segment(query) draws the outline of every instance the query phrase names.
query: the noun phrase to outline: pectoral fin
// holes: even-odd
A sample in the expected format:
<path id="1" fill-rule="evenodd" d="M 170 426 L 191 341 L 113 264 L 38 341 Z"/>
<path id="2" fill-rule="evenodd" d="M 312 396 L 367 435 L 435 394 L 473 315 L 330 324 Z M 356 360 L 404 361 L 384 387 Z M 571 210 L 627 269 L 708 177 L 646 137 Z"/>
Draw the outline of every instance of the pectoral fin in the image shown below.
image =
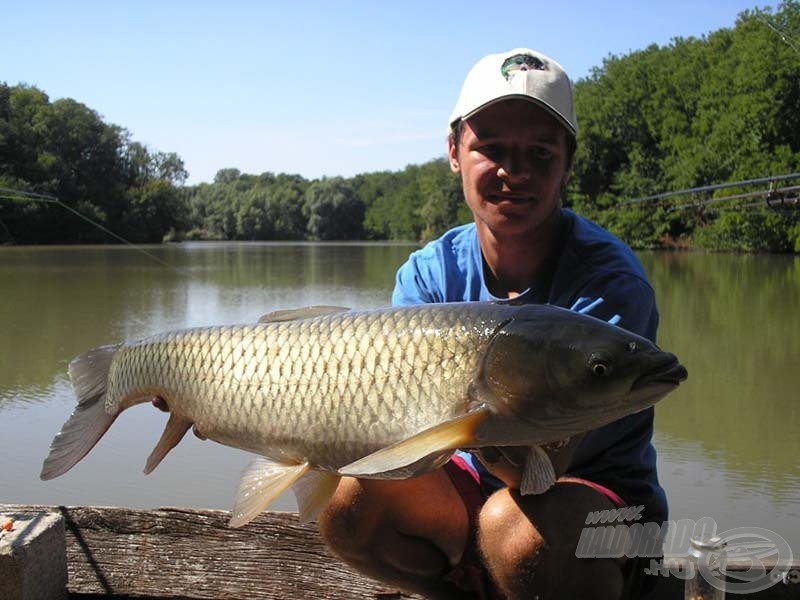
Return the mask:
<path id="1" fill-rule="evenodd" d="M 351 308 L 335 306 L 320 305 L 294 309 L 289 309 L 273 311 L 262 316 L 258 322 L 263 323 L 282 322 L 306 319 L 342 312 L 349 311 Z"/>
<path id="2" fill-rule="evenodd" d="M 525 464 L 520 486 L 520 493 L 523 495 L 542 494 L 556 483 L 556 477 L 552 462 L 545 451 L 540 446 L 532 446 L 529 451 Z"/>
<path id="3" fill-rule="evenodd" d="M 339 469 L 339 473 L 343 475 L 367 477 L 385 472 L 399 469 L 418 461 L 432 454 L 441 454 L 442 452 L 470 446 L 475 440 L 475 432 L 479 425 L 491 414 L 489 408 L 482 408 L 431 428 L 371 454 Z"/>
<path id="4" fill-rule="evenodd" d="M 307 463 L 286 465 L 277 463 L 262 457 L 258 457 L 244 471 L 240 480 L 235 503 L 228 526 L 236 528 L 245 525 L 263 511 L 276 499 L 299 479 L 310 470 Z"/>
<path id="5" fill-rule="evenodd" d="M 186 433 L 192 426 L 192 422 L 185 419 L 173 413 L 171 413 L 160 439 L 148 458 L 144 470 L 145 475 L 151 473 L 160 463 L 163 459 L 182 439 Z"/>
<path id="6" fill-rule="evenodd" d="M 335 492 L 341 478 L 336 475 L 319 471 L 309 471 L 294 483 L 293 488 L 298 504 L 300 522 L 304 524 L 316 519 Z"/>

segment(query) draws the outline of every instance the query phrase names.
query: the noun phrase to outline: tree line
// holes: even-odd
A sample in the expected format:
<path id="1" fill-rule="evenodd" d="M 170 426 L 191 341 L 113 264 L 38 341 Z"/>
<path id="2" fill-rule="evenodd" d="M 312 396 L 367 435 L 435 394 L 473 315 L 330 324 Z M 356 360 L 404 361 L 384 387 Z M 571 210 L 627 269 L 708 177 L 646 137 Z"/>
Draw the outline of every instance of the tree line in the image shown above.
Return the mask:
<path id="1" fill-rule="evenodd" d="M 574 84 L 579 123 L 578 148 L 573 175 L 565 193 L 565 204 L 599 222 L 636 248 L 685 247 L 754 251 L 800 252 L 800 212 L 738 207 L 731 203 L 698 203 L 688 208 L 675 208 L 688 199 L 628 204 L 627 200 L 666 191 L 800 171 L 800 0 L 789 0 L 773 11 L 757 9 L 741 13 L 734 26 L 697 38 L 677 38 L 664 47 L 656 45 L 622 56 L 609 56 L 587 76 Z M 278 240 L 427 240 L 470 218 L 457 178 L 443 157 L 403 169 L 313 180 L 286 173 L 245 174 L 234 168 L 220 169 L 212 182 L 186 187 L 187 171 L 177 154 L 154 151 L 133 140 L 125 128 L 105 123 L 95 111 L 72 99 L 51 100 L 35 86 L 0 84 L 0 190 L 21 190 L 48 194 L 114 233 L 134 242 L 193 239 Z M 84 243 L 113 241 L 103 230 L 51 203 L 31 202 L 0 191 L 0 243 Z M 730 188 L 715 194 L 736 194 Z"/>

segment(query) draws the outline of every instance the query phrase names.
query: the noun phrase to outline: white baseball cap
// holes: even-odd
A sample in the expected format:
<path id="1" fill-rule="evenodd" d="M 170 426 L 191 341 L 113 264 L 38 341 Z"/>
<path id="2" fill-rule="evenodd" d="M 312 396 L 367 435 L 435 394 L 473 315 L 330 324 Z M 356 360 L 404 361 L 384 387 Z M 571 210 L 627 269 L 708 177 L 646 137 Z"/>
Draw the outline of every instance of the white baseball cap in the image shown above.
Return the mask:
<path id="1" fill-rule="evenodd" d="M 450 117 L 449 124 L 451 129 L 458 120 L 469 118 L 481 110 L 499 101 L 512 98 L 520 98 L 530 100 L 548 111 L 563 124 L 571 135 L 577 135 L 577 120 L 574 106 L 572 85 L 562 66 L 547 56 L 532 49 L 518 48 L 507 52 L 485 56 L 472 67 L 463 84 L 459 98 Z"/>

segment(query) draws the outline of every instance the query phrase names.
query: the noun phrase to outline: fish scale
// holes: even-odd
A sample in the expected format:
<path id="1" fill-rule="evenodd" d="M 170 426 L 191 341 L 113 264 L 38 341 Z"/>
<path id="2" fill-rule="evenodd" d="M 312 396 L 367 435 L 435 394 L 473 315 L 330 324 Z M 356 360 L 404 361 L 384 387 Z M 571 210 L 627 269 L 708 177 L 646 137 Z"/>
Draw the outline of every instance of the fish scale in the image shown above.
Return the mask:
<path id="1" fill-rule="evenodd" d="M 106 401 L 108 410 L 115 411 L 128 400 L 147 394 L 165 397 L 171 410 L 195 422 L 203 435 L 221 442 L 239 445 L 267 456 L 281 455 L 287 445 L 297 444 L 307 430 L 316 426 L 316 439 L 304 439 L 303 455 L 312 463 L 341 466 L 376 449 L 408 437 L 463 408 L 466 387 L 474 375 L 490 328 L 458 328 L 459 312 L 412 311 L 401 319 L 389 311 L 372 311 L 353 318 L 346 314 L 290 322 L 238 327 L 204 328 L 155 336 L 121 347 L 112 374 Z M 459 332 L 454 343 L 440 331 Z M 372 342 L 389 331 L 393 334 L 377 344 Z"/>
<path id="2" fill-rule="evenodd" d="M 192 427 L 205 438 L 262 455 L 243 473 L 230 525 L 239 527 L 253 518 L 288 488 L 294 485 L 302 520 L 313 518 L 324 506 L 342 475 L 373 478 L 407 478 L 436 468 L 458 448 L 525 445 L 527 454 L 519 480 L 520 493 L 542 493 L 555 482 L 556 472 L 541 445 L 563 440 L 649 407 L 684 380 L 687 372 L 674 357 L 645 339 L 603 321 L 551 306 L 485 302 L 426 305 L 358 311 L 327 307 L 272 312 L 257 325 L 210 327 L 168 332 L 127 343 L 94 348 L 70 362 L 69 375 L 79 403 L 53 442 L 40 474 L 45 480 L 64 474 L 86 455 L 124 409 L 159 396 L 171 413 L 163 433 L 146 462 L 145 473 L 151 472 Z"/>

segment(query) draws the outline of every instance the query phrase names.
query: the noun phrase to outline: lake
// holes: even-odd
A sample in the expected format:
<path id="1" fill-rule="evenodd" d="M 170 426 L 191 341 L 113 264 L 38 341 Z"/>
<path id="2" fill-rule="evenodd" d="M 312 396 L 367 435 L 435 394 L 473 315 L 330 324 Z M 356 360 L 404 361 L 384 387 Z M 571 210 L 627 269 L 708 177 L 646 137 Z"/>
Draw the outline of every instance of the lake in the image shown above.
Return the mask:
<path id="1" fill-rule="evenodd" d="M 249 454 L 188 436 L 151 475 L 143 476 L 142 469 L 163 428 L 167 416 L 145 405 L 126 411 L 91 453 L 68 474 L 46 483 L 37 478 L 52 438 L 75 406 L 66 371 L 69 360 L 91 347 L 181 327 L 253 322 L 270 310 L 318 304 L 368 308 L 388 305 L 396 269 L 416 246 L 403 244 L 223 243 L 188 243 L 135 249 L 127 247 L 0 247 L 0 503 L 111 505 L 140 508 L 166 506 L 230 509 L 241 470 L 250 462 Z M 659 454 L 660 476 L 669 498 L 672 519 L 712 517 L 722 531 L 736 527 L 762 527 L 778 532 L 800 553 L 800 257 L 687 253 L 641 253 L 642 260 L 656 289 L 661 313 L 660 346 L 676 353 L 691 372 L 688 382 L 657 406 L 655 443 Z M 272 508 L 292 511 L 295 505 L 290 493 Z"/>

